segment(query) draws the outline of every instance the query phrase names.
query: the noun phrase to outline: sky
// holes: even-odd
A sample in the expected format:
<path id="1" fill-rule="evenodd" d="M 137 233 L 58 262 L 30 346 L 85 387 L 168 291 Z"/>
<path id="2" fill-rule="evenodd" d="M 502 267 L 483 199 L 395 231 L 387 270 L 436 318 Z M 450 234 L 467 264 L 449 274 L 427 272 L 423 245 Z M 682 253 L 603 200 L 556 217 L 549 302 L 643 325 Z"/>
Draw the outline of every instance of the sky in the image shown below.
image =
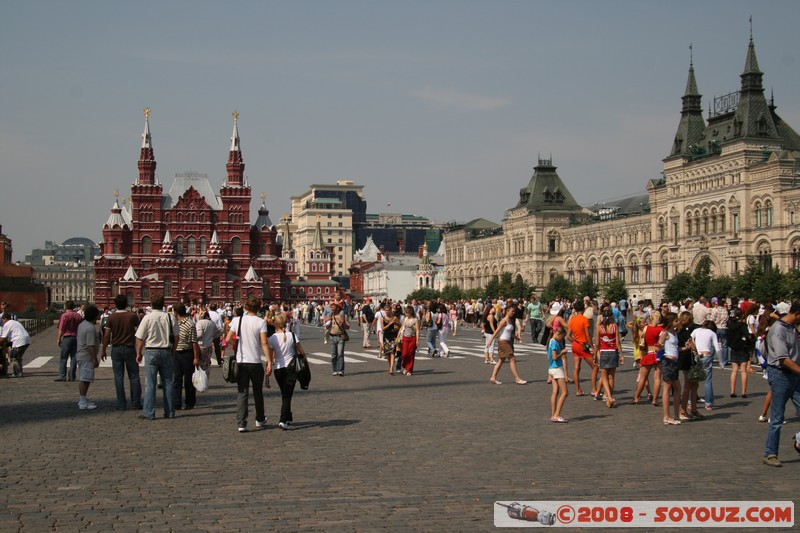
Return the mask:
<path id="1" fill-rule="evenodd" d="M 305 192 L 311 184 L 347 179 L 364 186 L 368 212 L 416 214 L 438 221 L 502 220 L 505 210 L 514 207 L 539 158 L 551 158 L 567 187 L 582 205 L 645 193 L 646 180 L 659 177 L 678 124 L 691 51 L 704 110 L 713 97 L 738 90 L 751 28 L 767 92 L 773 91 L 779 116 L 800 132 L 800 33 L 796 32 L 800 1 L 613 1 L 410 0 L 400 1 L 135 1 L 3 1 L 0 38 L 0 223 L 13 244 L 15 262 L 48 241 L 85 237 L 99 241 L 117 190 L 125 197 L 136 177 L 145 106 L 152 109 L 150 123 L 159 179 L 167 192 L 177 172 L 205 172 L 217 192 L 226 173 L 233 111 L 239 111 L 239 132 L 255 217 L 262 191 L 274 223 L 290 210 L 290 197 Z"/>

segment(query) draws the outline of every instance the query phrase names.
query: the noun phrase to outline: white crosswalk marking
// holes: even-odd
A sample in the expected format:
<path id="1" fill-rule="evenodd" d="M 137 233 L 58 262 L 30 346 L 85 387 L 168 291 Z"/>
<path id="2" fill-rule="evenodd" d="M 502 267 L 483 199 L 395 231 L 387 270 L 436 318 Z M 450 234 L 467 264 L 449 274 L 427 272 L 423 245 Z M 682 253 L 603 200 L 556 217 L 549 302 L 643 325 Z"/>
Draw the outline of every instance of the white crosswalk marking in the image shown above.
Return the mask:
<path id="1" fill-rule="evenodd" d="M 345 363 L 351 363 L 356 364 L 366 362 L 359 359 L 355 359 L 346 355 L 345 356 Z M 330 354 L 323 352 L 314 352 L 311 354 L 329 358 L 324 362 L 330 365 Z"/>
<path id="2" fill-rule="evenodd" d="M 50 357 L 43 356 L 37 357 L 26 364 L 23 365 L 23 368 L 27 369 L 38 368 L 42 367 L 54 357 Z"/>

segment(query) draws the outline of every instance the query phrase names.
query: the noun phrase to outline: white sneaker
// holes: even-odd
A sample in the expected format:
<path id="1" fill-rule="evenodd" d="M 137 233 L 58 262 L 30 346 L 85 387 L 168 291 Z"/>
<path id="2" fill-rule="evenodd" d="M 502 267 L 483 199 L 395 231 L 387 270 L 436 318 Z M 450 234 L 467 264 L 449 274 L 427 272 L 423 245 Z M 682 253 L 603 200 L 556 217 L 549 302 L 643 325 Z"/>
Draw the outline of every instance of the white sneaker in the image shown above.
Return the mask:
<path id="1" fill-rule="evenodd" d="M 79 409 L 84 410 L 92 410 L 97 408 L 97 404 L 91 401 L 87 400 L 85 402 L 81 401 L 78 402 L 78 405 Z"/>
<path id="2" fill-rule="evenodd" d="M 759 416 L 758 421 L 762 423 L 764 422 L 768 422 L 768 418 L 764 416 Z"/>
<path id="3" fill-rule="evenodd" d="M 239 427 L 238 430 L 238 432 L 243 433 L 247 432 L 249 430 L 245 427 Z"/>
<path id="4" fill-rule="evenodd" d="M 256 421 L 256 426 L 258 429 L 262 429 L 267 427 L 267 423 L 266 420 L 262 422 L 260 422 Z"/>
<path id="5" fill-rule="evenodd" d="M 289 425 L 288 424 L 288 423 L 283 422 L 279 422 L 278 426 L 283 430 L 288 430 Z"/>

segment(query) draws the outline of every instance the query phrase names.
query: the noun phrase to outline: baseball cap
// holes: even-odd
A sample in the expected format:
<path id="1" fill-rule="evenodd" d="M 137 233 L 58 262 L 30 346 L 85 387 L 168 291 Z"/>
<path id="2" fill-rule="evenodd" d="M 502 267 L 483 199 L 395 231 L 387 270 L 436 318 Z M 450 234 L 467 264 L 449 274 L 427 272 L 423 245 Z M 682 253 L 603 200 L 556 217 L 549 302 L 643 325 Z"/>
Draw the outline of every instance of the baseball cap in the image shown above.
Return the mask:
<path id="1" fill-rule="evenodd" d="M 712 297 L 711 302 L 713 304 L 719 303 L 717 302 L 719 301 L 717 297 Z"/>
<path id="2" fill-rule="evenodd" d="M 788 313 L 790 309 L 790 304 L 786 302 L 781 302 L 776 305 L 775 309 L 777 314 L 780 316 L 784 315 Z"/>

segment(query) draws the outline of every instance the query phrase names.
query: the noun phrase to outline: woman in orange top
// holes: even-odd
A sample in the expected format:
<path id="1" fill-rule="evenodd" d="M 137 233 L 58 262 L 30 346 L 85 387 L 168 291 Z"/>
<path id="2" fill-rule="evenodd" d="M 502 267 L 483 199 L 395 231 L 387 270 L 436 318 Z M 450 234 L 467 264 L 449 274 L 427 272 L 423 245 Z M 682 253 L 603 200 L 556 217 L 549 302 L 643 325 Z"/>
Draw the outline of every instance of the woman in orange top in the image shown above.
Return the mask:
<path id="1" fill-rule="evenodd" d="M 582 315 L 585 308 L 583 301 L 579 300 L 573 304 L 573 313 L 569 320 L 568 327 L 567 340 L 572 343 L 572 350 L 575 363 L 573 371 L 576 388 L 576 397 L 585 395 L 580 386 L 580 372 L 582 359 L 586 361 L 592 369 L 591 379 L 592 395 L 594 399 L 599 399 L 599 395 L 597 385 L 597 379 L 599 368 L 595 362 L 592 354 L 594 350 L 589 332 L 590 321 Z"/>

